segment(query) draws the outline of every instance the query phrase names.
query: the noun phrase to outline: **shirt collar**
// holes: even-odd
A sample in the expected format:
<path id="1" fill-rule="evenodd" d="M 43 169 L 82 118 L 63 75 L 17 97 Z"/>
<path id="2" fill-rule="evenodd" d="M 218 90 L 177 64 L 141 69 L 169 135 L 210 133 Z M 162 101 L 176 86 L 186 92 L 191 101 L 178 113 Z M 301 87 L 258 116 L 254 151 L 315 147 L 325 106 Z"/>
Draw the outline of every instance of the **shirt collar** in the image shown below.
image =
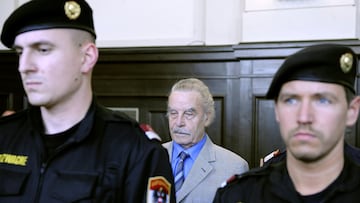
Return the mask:
<path id="1" fill-rule="evenodd" d="M 184 149 L 182 146 L 175 142 L 173 142 L 173 148 L 172 159 L 175 160 L 176 160 L 181 152 L 184 151 L 189 154 L 191 159 L 195 160 L 198 155 L 205 144 L 207 138 L 207 134 L 205 133 L 202 139 L 197 143 L 191 147 L 187 149 Z"/>

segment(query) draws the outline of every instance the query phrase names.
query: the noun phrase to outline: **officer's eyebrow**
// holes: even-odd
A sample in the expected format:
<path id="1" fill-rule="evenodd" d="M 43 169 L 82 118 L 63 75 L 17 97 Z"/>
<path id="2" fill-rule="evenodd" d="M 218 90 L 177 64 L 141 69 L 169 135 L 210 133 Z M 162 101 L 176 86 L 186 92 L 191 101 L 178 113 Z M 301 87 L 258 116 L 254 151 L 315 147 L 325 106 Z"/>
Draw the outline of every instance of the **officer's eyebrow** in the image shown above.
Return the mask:
<path id="1" fill-rule="evenodd" d="M 14 44 L 12 48 L 15 49 L 23 49 L 24 47 L 28 47 L 35 48 L 43 45 L 48 46 L 54 46 L 54 44 L 49 41 L 45 40 L 41 40 L 41 41 L 32 42 L 32 43 L 25 46 Z"/>

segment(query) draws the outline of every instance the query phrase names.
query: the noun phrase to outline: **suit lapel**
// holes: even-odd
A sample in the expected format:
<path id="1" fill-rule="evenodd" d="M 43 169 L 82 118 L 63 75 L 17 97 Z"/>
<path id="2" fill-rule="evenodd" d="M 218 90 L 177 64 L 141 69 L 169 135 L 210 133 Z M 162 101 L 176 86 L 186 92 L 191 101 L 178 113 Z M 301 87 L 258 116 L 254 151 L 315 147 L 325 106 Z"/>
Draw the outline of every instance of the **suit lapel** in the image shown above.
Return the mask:
<path id="1" fill-rule="evenodd" d="M 178 202 L 183 200 L 186 195 L 187 195 L 205 179 L 213 169 L 213 167 L 210 163 L 215 161 L 215 153 L 213 149 L 213 144 L 208 136 L 206 142 L 204 146 L 201 150 L 190 171 L 184 182 L 183 186 L 181 188 L 178 192 L 177 197 L 176 197 Z"/>

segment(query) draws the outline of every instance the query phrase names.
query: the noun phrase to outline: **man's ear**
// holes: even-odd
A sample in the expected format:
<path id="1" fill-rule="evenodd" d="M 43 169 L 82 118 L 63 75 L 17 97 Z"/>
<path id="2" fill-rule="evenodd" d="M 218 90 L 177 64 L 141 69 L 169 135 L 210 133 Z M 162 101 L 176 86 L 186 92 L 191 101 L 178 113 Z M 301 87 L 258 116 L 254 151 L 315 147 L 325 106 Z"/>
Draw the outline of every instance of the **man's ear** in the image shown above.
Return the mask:
<path id="1" fill-rule="evenodd" d="M 209 117 L 210 115 L 209 114 L 211 113 L 208 112 L 204 114 L 204 119 L 205 127 L 207 127 L 211 124 L 210 121 Z"/>
<path id="2" fill-rule="evenodd" d="M 347 113 L 347 123 L 346 121 L 347 126 L 351 126 L 355 124 L 358 118 L 360 106 L 360 96 L 357 96 L 350 102 L 349 107 Z"/>
<path id="3" fill-rule="evenodd" d="M 82 56 L 83 58 L 82 63 L 82 67 L 81 71 L 84 73 L 87 73 L 91 71 L 97 62 L 98 58 L 98 49 L 94 43 L 88 43 L 84 45 L 83 44 L 82 51 L 83 55 Z"/>

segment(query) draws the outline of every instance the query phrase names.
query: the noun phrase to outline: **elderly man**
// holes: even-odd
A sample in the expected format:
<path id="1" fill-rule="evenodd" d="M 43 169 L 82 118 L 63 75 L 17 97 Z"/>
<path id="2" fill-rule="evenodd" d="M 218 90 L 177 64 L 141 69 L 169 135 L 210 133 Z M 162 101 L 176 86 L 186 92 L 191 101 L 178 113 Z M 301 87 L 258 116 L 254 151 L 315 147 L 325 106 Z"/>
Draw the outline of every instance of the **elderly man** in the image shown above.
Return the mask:
<path id="1" fill-rule="evenodd" d="M 168 114 L 170 133 L 173 141 L 164 144 L 168 151 L 175 178 L 175 186 L 177 202 L 188 202 L 207 203 L 211 202 L 215 194 L 216 190 L 223 182 L 236 173 L 242 173 L 248 170 L 248 163 L 242 158 L 236 154 L 213 143 L 210 138 L 205 132 L 205 128 L 209 126 L 213 121 L 215 117 L 215 111 L 213 98 L 207 86 L 200 80 L 193 78 L 178 81 L 172 88 L 168 100 Z"/>

